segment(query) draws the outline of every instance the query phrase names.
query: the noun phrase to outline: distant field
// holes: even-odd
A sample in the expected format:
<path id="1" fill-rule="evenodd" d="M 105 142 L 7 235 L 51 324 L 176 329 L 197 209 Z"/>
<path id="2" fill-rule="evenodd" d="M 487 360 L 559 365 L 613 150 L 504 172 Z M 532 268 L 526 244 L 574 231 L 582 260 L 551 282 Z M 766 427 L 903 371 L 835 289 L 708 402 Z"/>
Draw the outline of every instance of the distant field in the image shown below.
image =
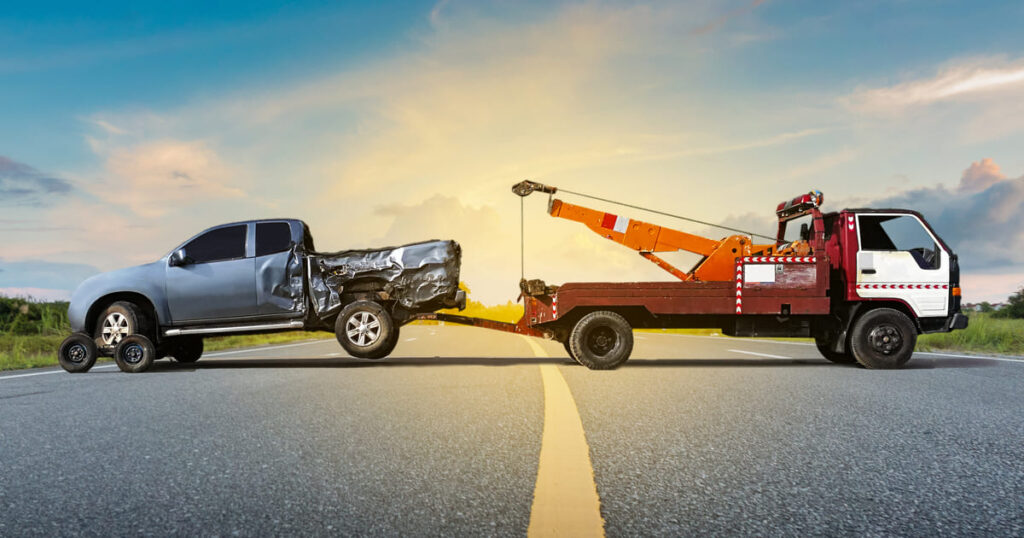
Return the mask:
<path id="1" fill-rule="evenodd" d="M 68 304 L 63 302 L 38 303 L 19 299 L 0 297 L 0 370 L 9 370 L 57 365 L 56 351 L 61 342 L 70 332 L 66 314 Z M 1024 355 L 1024 320 L 995 318 L 990 315 L 976 313 L 971 315 L 969 329 L 952 333 L 923 335 L 919 338 L 917 349 L 923 351 L 943 350 L 1012 355 Z M 293 331 L 260 335 L 213 337 L 205 339 L 205 350 L 211 351 L 281 343 L 318 338 L 331 338 L 333 334 L 326 332 Z M 487 306 L 475 301 L 469 301 L 467 309 L 461 312 L 453 310 L 447 312 L 502 321 L 515 322 L 522 314 L 522 306 L 514 303 L 496 306 Z M 719 331 L 706 329 L 680 329 L 670 331 L 686 334 L 713 335 Z"/>

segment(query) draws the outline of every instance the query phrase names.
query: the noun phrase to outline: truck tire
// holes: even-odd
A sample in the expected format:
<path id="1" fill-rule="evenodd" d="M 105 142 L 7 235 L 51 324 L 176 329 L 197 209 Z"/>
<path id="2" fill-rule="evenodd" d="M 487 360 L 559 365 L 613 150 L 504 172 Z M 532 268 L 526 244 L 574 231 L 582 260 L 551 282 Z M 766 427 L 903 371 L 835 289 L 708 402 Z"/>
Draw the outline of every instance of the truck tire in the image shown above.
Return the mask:
<path id="1" fill-rule="evenodd" d="M 199 337 L 178 337 L 168 347 L 168 355 L 174 358 L 177 363 L 193 363 L 199 360 L 203 353 L 204 349 L 203 339 Z"/>
<path id="2" fill-rule="evenodd" d="M 94 332 L 95 342 L 98 347 L 112 350 L 126 337 L 133 334 L 150 334 L 150 322 L 148 318 L 138 306 L 128 301 L 117 301 L 108 306 L 96 319 Z"/>
<path id="3" fill-rule="evenodd" d="M 368 359 L 380 359 L 386 357 L 394 348 L 397 343 L 397 337 L 393 321 L 389 313 L 379 304 L 373 301 L 361 300 L 347 305 L 338 316 L 335 323 L 335 333 L 338 341 L 348 354 L 354 357 Z"/>
<path id="4" fill-rule="evenodd" d="M 586 315 L 577 322 L 570 333 L 569 342 L 573 358 L 582 365 L 593 370 L 605 370 L 617 368 L 629 358 L 633 345 L 632 329 L 627 320 L 617 313 L 609 311 L 596 311 Z"/>
<path id="5" fill-rule="evenodd" d="M 879 308 L 863 314 L 854 324 L 850 340 L 851 352 L 859 364 L 870 369 L 894 369 L 902 367 L 910 358 L 916 344 L 917 332 L 913 322 L 907 315 L 897 310 L 888 308 Z"/>
<path id="6" fill-rule="evenodd" d="M 575 356 L 572 351 L 570 341 L 568 338 L 562 343 L 571 361 L 576 364 L 580 364 L 578 359 Z"/>
<path id="7" fill-rule="evenodd" d="M 133 334 L 123 338 L 116 348 L 114 354 L 115 362 L 121 371 L 127 373 L 140 373 L 149 369 L 156 357 L 156 350 L 151 340 L 146 336 L 139 334 Z"/>
<path id="8" fill-rule="evenodd" d="M 849 346 L 846 346 L 846 350 L 842 353 L 834 352 L 833 347 L 834 340 L 838 336 L 834 334 L 829 334 L 826 338 L 819 337 L 815 337 L 815 343 L 820 354 L 829 361 L 840 364 L 851 364 L 857 361 L 850 352 Z"/>
<path id="9" fill-rule="evenodd" d="M 79 333 L 75 333 L 66 338 L 61 344 L 58 350 L 58 359 L 59 363 L 63 369 L 70 373 L 83 373 L 88 371 L 94 364 L 98 355 L 98 350 L 95 341 L 87 335 Z"/>

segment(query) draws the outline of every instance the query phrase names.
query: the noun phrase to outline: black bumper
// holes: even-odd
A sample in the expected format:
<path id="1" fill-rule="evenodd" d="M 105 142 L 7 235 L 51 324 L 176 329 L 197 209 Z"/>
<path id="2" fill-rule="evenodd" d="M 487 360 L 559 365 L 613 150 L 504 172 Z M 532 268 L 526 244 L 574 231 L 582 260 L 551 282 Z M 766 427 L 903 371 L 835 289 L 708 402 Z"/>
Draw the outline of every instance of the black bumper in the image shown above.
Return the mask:
<path id="1" fill-rule="evenodd" d="M 947 325 L 947 331 L 967 329 L 968 325 L 968 317 L 958 311 L 948 318 Z"/>

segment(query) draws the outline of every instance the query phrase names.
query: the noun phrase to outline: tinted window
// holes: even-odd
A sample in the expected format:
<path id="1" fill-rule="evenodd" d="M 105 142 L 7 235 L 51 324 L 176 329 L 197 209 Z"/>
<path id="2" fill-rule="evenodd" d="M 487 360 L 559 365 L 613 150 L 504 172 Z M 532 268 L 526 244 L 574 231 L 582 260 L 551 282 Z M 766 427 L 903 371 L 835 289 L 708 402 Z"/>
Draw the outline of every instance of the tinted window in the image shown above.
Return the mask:
<path id="1" fill-rule="evenodd" d="M 800 241 L 809 241 L 810 239 L 813 227 L 813 215 L 806 215 L 787 222 L 784 239 L 787 242 Z M 803 226 L 807 225 L 807 235 L 802 234 Z"/>
<path id="2" fill-rule="evenodd" d="M 906 251 L 910 253 L 922 268 L 937 268 L 939 261 L 939 249 L 931 236 L 917 219 L 909 215 L 860 215 L 861 250 L 892 251 Z"/>
<path id="3" fill-rule="evenodd" d="M 210 262 L 214 261 L 241 258 L 245 257 L 247 226 L 245 224 L 215 229 L 205 233 L 187 244 L 185 248 L 186 255 L 196 263 Z"/>
<path id="4" fill-rule="evenodd" d="M 275 222 L 271 223 L 257 223 L 256 228 L 256 256 L 261 256 L 287 250 L 291 247 L 291 235 L 290 224 L 283 222 Z"/>

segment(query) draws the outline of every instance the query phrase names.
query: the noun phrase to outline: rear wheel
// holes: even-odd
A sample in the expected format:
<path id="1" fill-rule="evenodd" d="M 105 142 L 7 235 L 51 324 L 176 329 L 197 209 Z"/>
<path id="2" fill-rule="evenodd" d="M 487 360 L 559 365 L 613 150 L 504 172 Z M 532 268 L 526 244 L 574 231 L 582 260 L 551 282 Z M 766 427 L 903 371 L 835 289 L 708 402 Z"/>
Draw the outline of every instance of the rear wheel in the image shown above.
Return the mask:
<path id="1" fill-rule="evenodd" d="M 369 359 L 380 359 L 386 357 L 394 348 L 397 344 L 397 333 L 390 314 L 378 303 L 364 300 L 354 302 L 346 306 L 338 316 L 335 325 L 336 338 L 344 349 L 353 357 Z"/>
<path id="2" fill-rule="evenodd" d="M 862 366 L 872 369 L 893 369 L 902 367 L 911 357 L 916 344 L 917 332 L 912 320 L 905 314 L 897 310 L 888 308 L 879 308 L 865 313 L 855 322 L 850 341 L 852 354 Z"/>
<path id="3" fill-rule="evenodd" d="M 857 361 L 850 352 L 848 345 L 843 353 L 834 351 L 834 343 L 838 335 L 830 334 L 825 337 L 815 337 L 815 343 L 820 354 L 825 358 L 832 362 L 842 364 L 850 364 Z"/>
<path id="4" fill-rule="evenodd" d="M 140 334 L 135 334 L 123 338 L 116 348 L 114 354 L 115 361 L 122 372 L 131 373 L 140 373 L 148 370 L 156 358 L 156 350 L 151 340 L 145 336 Z"/>
<path id="5" fill-rule="evenodd" d="M 97 347 L 94 340 L 86 335 L 79 333 L 75 333 L 66 338 L 59 347 L 58 354 L 58 360 L 62 368 L 71 373 L 80 373 L 87 372 L 94 364 L 97 358 L 98 352 Z"/>
<path id="6" fill-rule="evenodd" d="M 572 362 L 579 364 L 579 360 L 574 355 L 571 347 L 570 340 L 567 338 L 563 343 L 564 348 Z"/>
<path id="7" fill-rule="evenodd" d="M 627 320 L 617 313 L 609 311 L 597 311 L 586 315 L 577 322 L 570 333 L 569 342 L 571 354 L 577 362 L 593 370 L 603 370 L 616 368 L 628 360 L 633 346 L 633 338 L 632 329 Z"/>

